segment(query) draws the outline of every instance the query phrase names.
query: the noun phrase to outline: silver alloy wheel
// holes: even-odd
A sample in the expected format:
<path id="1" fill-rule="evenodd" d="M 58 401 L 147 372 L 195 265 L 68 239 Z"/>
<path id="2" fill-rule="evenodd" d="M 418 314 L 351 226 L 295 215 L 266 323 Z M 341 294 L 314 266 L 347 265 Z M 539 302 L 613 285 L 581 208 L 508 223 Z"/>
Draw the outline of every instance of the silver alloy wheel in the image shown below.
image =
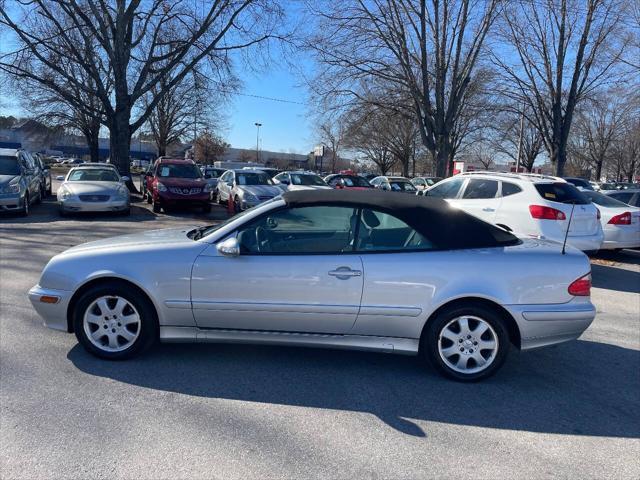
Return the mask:
<path id="1" fill-rule="evenodd" d="M 438 351 L 441 358 L 447 366 L 458 373 L 469 374 L 481 372 L 490 366 L 495 359 L 499 348 L 498 336 L 489 323 L 479 317 L 466 315 L 453 318 L 441 331 L 438 338 Z"/>
<path id="2" fill-rule="evenodd" d="M 103 296 L 94 300 L 86 310 L 83 319 L 84 332 L 91 343 L 98 348 L 107 352 L 118 352 L 129 348 L 136 340 L 140 334 L 141 328 L 141 319 L 135 307 L 127 300 L 119 296 Z"/>

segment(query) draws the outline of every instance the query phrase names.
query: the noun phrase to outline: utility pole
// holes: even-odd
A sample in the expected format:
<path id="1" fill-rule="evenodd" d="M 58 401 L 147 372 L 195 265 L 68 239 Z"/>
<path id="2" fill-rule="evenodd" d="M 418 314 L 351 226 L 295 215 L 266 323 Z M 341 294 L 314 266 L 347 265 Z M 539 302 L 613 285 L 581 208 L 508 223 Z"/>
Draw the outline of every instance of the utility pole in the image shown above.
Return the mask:
<path id="1" fill-rule="evenodd" d="M 525 121 L 524 112 L 525 106 L 523 102 L 520 123 L 520 127 L 518 145 L 516 165 L 516 174 L 519 173 L 520 164 L 523 139 L 524 119 Z"/>
<path id="2" fill-rule="evenodd" d="M 262 124 L 257 122 L 253 124 L 257 127 L 256 146 L 256 162 L 259 163 L 259 131 Z"/>

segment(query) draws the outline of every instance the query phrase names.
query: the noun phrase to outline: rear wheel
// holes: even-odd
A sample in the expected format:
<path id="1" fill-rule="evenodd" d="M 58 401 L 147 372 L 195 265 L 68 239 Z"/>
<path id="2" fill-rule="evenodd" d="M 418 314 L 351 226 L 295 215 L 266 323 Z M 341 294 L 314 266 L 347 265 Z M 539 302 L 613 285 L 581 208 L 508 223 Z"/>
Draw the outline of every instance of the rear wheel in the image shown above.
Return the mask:
<path id="1" fill-rule="evenodd" d="M 448 377 L 461 381 L 477 381 L 493 375 L 504 363 L 510 346 L 508 332 L 503 318 L 496 312 L 482 305 L 467 305 L 444 310 L 428 324 L 421 340 L 421 354 L 441 373 Z"/>
<path id="2" fill-rule="evenodd" d="M 241 207 L 240 200 L 236 195 L 233 200 L 233 207 L 234 211 L 236 214 L 241 212 Z"/>
<path id="3" fill-rule="evenodd" d="M 76 337 L 86 350 L 98 357 L 113 360 L 118 360 L 130 358 L 140 353 L 152 345 L 158 336 L 158 327 L 154 309 L 150 301 L 127 286 L 114 282 L 93 287 L 83 294 L 76 304 L 73 314 L 73 324 Z"/>
<path id="4" fill-rule="evenodd" d="M 160 213 L 161 211 L 161 207 L 160 203 L 153 200 L 152 203 L 153 204 L 152 208 L 154 213 Z"/>

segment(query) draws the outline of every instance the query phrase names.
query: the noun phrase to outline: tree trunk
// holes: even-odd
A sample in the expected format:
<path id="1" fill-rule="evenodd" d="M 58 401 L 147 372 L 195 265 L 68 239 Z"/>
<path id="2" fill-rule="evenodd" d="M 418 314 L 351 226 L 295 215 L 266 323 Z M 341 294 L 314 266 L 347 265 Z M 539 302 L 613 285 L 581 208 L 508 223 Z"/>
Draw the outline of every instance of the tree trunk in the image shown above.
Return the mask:
<path id="1" fill-rule="evenodd" d="M 602 159 L 597 162 L 596 166 L 595 181 L 600 181 L 601 176 L 602 172 L 603 163 L 603 159 Z"/>
<path id="2" fill-rule="evenodd" d="M 130 121 L 130 110 L 126 109 L 117 109 L 113 117 L 109 126 L 110 134 L 110 162 L 118 168 L 121 175 L 131 178 L 130 169 L 130 155 L 131 133 L 129 121 Z M 137 193 L 137 189 L 131 179 L 127 184 L 130 191 Z"/>
<path id="3" fill-rule="evenodd" d="M 91 162 L 100 162 L 99 151 L 99 137 L 97 133 L 90 133 L 86 138 L 89 150 Z"/>
<path id="4" fill-rule="evenodd" d="M 447 173 L 449 161 L 449 153 L 446 149 L 442 148 L 438 148 L 435 153 L 436 163 L 436 170 L 435 175 L 436 177 L 445 178 L 447 177 Z"/>

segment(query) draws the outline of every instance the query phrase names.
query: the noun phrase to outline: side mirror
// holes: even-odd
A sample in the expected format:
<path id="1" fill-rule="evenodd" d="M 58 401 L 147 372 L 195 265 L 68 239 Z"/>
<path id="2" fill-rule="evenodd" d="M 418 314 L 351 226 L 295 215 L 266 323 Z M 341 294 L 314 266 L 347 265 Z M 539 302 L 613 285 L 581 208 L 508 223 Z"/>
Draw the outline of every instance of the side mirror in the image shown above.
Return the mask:
<path id="1" fill-rule="evenodd" d="M 122 176 L 121 179 L 124 182 L 130 181 L 130 177 L 126 176 Z"/>
<path id="2" fill-rule="evenodd" d="M 240 246 L 236 237 L 231 237 L 220 243 L 216 245 L 217 250 L 221 255 L 229 257 L 236 257 L 240 255 Z"/>
<path id="3" fill-rule="evenodd" d="M 56 180 L 59 181 L 64 181 L 65 177 L 61 175 L 57 176 L 56 175 Z"/>

